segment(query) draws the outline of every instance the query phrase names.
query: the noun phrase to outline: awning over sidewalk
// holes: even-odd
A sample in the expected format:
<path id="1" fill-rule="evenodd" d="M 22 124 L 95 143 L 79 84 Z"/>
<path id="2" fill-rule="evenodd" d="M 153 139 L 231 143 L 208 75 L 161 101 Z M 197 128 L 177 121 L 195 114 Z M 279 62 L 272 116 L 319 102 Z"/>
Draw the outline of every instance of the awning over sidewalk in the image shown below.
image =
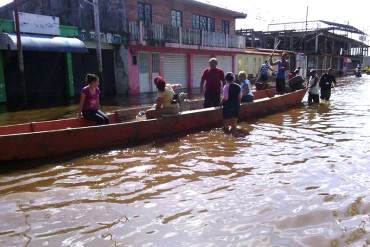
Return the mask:
<path id="1" fill-rule="evenodd" d="M 84 53 L 88 52 L 86 45 L 80 40 L 76 38 L 57 37 L 51 36 L 40 35 L 22 34 L 21 37 L 23 51 L 28 51 L 53 52 L 61 52 Z M 17 50 L 17 41 L 16 34 L 0 33 L 0 49 L 5 50 Z"/>

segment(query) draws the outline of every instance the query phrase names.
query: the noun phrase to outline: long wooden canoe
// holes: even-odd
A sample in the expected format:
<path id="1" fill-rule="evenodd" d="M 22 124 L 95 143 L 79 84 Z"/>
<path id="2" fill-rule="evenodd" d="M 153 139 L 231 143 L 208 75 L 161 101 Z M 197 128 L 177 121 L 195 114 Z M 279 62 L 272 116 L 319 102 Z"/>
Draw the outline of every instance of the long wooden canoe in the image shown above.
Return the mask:
<path id="1" fill-rule="evenodd" d="M 199 109 L 201 102 L 195 100 L 190 108 L 193 110 L 185 111 L 178 115 L 149 120 L 143 120 L 139 121 L 135 120 L 127 121 L 143 108 L 136 108 L 127 110 L 119 111 L 109 115 L 112 125 L 96 126 L 89 122 L 83 119 L 66 119 L 5 126 L 0 126 L 0 163 L 6 163 L 14 161 L 22 161 L 49 158 L 62 158 L 67 155 L 97 150 L 112 147 L 124 147 L 131 146 L 148 141 L 173 135 L 221 126 L 222 122 L 222 113 L 219 107 L 213 108 Z M 278 96 L 274 96 L 273 90 L 266 90 L 264 91 L 257 91 L 255 95 L 257 99 L 255 102 L 241 105 L 240 116 L 241 121 L 285 110 L 300 104 L 305 94 L 306 90 L 301 90 Z"/>

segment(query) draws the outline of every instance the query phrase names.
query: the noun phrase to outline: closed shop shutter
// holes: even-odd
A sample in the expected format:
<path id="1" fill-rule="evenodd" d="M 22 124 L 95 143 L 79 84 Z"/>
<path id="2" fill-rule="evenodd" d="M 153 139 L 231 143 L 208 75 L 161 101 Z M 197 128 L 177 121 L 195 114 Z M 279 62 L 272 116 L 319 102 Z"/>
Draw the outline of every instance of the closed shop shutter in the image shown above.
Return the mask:
<path id="1" fill-rule="evenodd" d="M 228 72 L 233 72 L 232 65 L 232 56 L 217 56 L 218 63 L 218 67 L 222 69 L 225 73 L 226 74 Z"/>
<path id="2" fill-rule="evenodd" d="M 188 87 L 187 78 L 187 60 L 186 55 L 176 54 L 166 54 L 164 55 L 163 68 L 163 72 L 165 80 L 169 83 L 177 83 L 182 84 L 183 87 L 186 88 Z"/>
<path id="3" fill-rule="evenodd" d="M 200 88 L 200 83 L 202 75 L 205 69 L 207 69 L 209 66 L 209 62 L 210 56 L 202 55 L 198 55 L 200 56 L 193 56 L 192 61 L 192 70 L 193 84 L 193 88 Z"/>

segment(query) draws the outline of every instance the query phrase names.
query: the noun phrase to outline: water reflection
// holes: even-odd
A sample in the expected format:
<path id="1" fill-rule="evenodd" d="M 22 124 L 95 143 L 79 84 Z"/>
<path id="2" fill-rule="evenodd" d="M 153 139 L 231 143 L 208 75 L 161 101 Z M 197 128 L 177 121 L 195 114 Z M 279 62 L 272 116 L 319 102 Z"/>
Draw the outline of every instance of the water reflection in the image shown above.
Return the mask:
<path id="1" fill-rule="evenodd" d="M 368 169 L 370 157 L 369 102 L 364 100 L 369 94 L 369 76 L 359 81 L 352 79 L 342 83 L 333 93 L 333 99 L 330 105 L 306 106 L 251 122 L 242 124 L 242 128 L 249 130 L 251 135 L 241 138 L 234 138 L 223 134 L 220 129 L 193 134 L 170 141 L 160 141 L 134 148 L 113 150 L 76 159 L 63 163 L 51 163 L 42 167 L 0 175 L 0 246 L 113 246 L 323 246 L 366 246 L 370 241 L 369 228 L 370 199 L 368 191 L 370 176 Z"/>

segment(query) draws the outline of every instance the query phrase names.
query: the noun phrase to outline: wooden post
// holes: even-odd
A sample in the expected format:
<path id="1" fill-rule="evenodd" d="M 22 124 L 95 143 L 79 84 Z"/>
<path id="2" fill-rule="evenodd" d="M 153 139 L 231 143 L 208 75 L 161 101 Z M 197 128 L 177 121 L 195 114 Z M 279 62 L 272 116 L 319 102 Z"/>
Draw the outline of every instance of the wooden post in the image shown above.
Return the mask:
<path id="1" fill-rule="evenodd" d="M 18 4 L 18 0 L 14 0 L 13 2 L 14 12 L 15 24 L 15 28 L 17 39 L 17 46 L 18 60 L 18 64 L 20 79 L 20 85 L 22 93 L 22 97 L 23 99 L 21 103 L 22 103 L 24 108 L 28 105 L 27 93 L 25 80 L 24 69 L 24 65 L 23 52 L 21 38 L 20 31 L 21 33 L 19 19 Z"/>

